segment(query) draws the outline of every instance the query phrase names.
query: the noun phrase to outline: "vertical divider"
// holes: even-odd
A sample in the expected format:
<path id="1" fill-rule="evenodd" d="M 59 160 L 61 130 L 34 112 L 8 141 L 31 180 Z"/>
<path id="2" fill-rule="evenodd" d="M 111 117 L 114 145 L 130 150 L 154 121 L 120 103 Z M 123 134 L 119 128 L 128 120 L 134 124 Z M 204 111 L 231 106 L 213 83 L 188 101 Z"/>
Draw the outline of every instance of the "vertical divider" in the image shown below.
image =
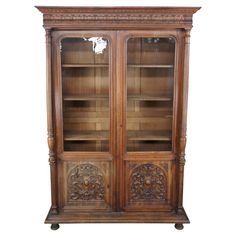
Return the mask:
<path id="1" fill-rule="evenodd" d="M 111 178 L 113 183 L 112 200 L 113 210 L 117 211 L 118 209 L 118 196 L 119 192 L 117 188 L 118 182 L 119 177 L 118 174 L 119 167 L 117 166 L 118 162 L 118 150 L 119 150 L 117 142 L 117 116 L 116 118 L 117 110 L 117 83 L 118 79 L 117 74 L 117 58 L 116 53 L 117 37 L 117 33 L 115 32 L 111 32 L 110 36 L 111 42 L 110 40 L 109 55 L 109 75 L 110 79 L 109 83 L 110 83 L 109 89 L 110 119 L 110 131 L 111 133 L 109 142 L 110 146 L 110 151 L 113 157 L 113 166 Z"/>
<path id="2" fill-rule="evenodd" d="M 124 62 L 126 57 L 127 56 L 123 55 L 124 51 L 124 35 L 122 31 L 117 31 L 117 45 L 116 52 L 117 64 L 116 73 L 117 95 L 116 93 L 117 101 L 117 155 L 117 208 L 118 211 L 122 211 L 123 203 L 123 189 L 124 185 L 123 166 L 123 160 L 122 158 L 124 150 L 125 145 L 124 140 L 124 126 L 125 128 L 124 119 L 124 102 L 125 98 L 123 89 L 124 89 L 125 78 L 124 77 L 125 73 Z"/>

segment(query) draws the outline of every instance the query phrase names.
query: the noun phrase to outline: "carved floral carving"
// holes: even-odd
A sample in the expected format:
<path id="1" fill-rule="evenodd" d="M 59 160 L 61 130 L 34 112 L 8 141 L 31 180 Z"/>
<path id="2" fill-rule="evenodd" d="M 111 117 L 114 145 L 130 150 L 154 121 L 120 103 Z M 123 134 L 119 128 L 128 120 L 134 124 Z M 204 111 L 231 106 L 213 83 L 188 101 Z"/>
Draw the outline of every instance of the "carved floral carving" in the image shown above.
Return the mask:
<path id="1" fill-rule="evenodd" d="M 153 164 L 142 164 L 135 168 L 134 168 L 132 172 L 129 180 L 130 184 L 129 198 L 131 201 L 140 200 L 164 200 L 166 199 L 167 189 L 167 182 L 165 174 L 163 170 L 159 167 Z"/>
<path id="2" fill-rule="evenodd" d="M 152 14 L 154 13 L 148 14 L 134 14 L 130 13 L 116 14 L 96 14 L 92 13 L 68 14 L 65 13 L 61 14 L 54 13 L 52 14 L 44 14 L 44 26 L 55 24 L 55 25 L 63 23 L 64 24 L 68 24 L 73 25 L 82 24 L 86 23 L 87 24 L 101 23 L 119 25 L 120 24 L 127 24 L 131 25 L 135 23 L 142 24 L 185 24 L 192 25 L 192 15 L 176 14 Z"/>
<path id="3" fill-rule="evenodd" d="M 68 191 L 69 191 L 68 195 L 69 201 L 72 200 L 103 200 L 104 198 L 105 189 L 104 184 L 104 179 L 103 175 L 99 169 L 95 166 L 90 164 L 82 164 L 78 165 L 69 172 L 68 179 Z"/>
<path id="4" fill-rule="evenodd" d="M 183 15 L 163 14 L 88 14 L 84 13 L 80 14 L 57 14 L 53 13 L 55 14 L 46 14 L 44 17 L 45 20 L 80 20 L 91 21 L 89 20 L 95 21 L 99 20 L 108 21 L 130 21 L 142 20 L 142 22 L 147 20 L 154 21 L 161 21 L 174 22 L 172 21 L 179 22 L 183 22 L 186 18 L 187 17 Z"/>

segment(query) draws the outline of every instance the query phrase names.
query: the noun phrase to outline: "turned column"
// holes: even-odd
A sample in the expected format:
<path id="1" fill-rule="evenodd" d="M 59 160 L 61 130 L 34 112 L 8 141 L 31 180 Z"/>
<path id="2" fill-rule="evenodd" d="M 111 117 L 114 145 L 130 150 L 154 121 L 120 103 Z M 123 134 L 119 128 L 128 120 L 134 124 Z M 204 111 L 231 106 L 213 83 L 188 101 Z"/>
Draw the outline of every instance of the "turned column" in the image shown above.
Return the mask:
<path id="1" fill-rule="evenodd" d="M 185 148 L 187 139 L 186 138 L 187 113 L 188 93 L 189 68 L 189 57 L 190 35 L 190 30 L 186 30 L 182 33 L 184 33 L 184 43 L 183 60 L 183 64 L 182 62 L 183 67 L 182 80 L 181 79 L 182 86 L 179 87 L 181 88 L 180 95 L 180 110 L 179 114 L 180 114 L 179 124 L 180 126 L 179 133 L 178 156 L 177 162 L 178 168 L 178 177 L 177 194 L 178 192 L 177 199 L 177 212 L 180 213 L 184 210 L 182 205 L 183 199 L 183 184 L 184 176 L 185 154 Z"/>
<path id="2" fill-rule="evenodd" d="M 52 65 L 51 61 L 52 59 L 51 34 L 51 30 L 50 28 L 46 28 L 46 71 L 47 83 L 46 81 L 47 89 L 47 125 L 48 139 L 47 137 L 49 152 L 49 162 L 50 166 L 51 182 L 51 212 L 52 214 L 56 214 L 58 213 L 57 200 L 57 161 L 55 151 L 55 141 L 53 115 L 53 108 L 52 87 Z"/>

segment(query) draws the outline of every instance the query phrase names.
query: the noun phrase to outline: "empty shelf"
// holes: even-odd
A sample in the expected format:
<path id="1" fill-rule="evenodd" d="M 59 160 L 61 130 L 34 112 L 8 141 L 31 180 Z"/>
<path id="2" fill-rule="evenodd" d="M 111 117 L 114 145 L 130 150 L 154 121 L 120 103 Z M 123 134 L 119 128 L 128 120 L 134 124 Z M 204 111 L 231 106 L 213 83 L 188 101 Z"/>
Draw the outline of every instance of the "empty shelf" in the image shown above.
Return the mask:
<path id="1" fill-rule="evenodd" d="M 79 68 L 83 67 L 84 68 L 89 67 L 87 68 L 102 67 L 107 67 L 110 65 L 106 64 L 62 64 L 62 67 L 65 68 Z"/>
<path id="2" fill-rule="evenodd" d="M 108 140 L 109 134 L 109 132 L 107 131 L 65 131 L 64 134 L 64 140 L 67 141 L 94 141 L 101 140 L 99 141 Z"/>
<path id="3" fill-rule="evenodd" d="M 110 97 L 107 95 L 80 95 L 82 96 L 76 95 L 65 95 L 63 99 L 65 101 L 91 101 L 102 100 L 106 100 Z"/>
<path id="4" fill-rule="evenodd" d="M 127 132 L 128 140 L 141 141 L 171 141 L 171 131 L 129 131 Z"/>
<path id="5" fill-rule="evenodd" d="M 145 95 L 128 95 L 128 100 L 132 100 L 147 101 L 171 101 L 172 99 L 173 98 L 169 97 L 155 96 Z"/>

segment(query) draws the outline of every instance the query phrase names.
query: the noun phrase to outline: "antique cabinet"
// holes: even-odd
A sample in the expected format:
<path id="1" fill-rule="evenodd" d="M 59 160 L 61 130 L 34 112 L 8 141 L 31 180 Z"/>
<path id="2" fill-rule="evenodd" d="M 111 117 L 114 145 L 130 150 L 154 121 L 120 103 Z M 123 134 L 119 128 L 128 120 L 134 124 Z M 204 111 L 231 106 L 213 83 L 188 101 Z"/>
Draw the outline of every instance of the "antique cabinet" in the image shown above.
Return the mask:
<path id="1" fill-rule="evenodd" d="M 175 223 L 176 229 L 183 229 L 183 223 L 190 223 L 182 204 L 185 156 L 188 79 L 190 31 L 192 27 L 192 15 L 200 8 L 192 7 L 171 8 L 163 7 L 94 7 L 47 7 L 39 6 L 38 8 L 43 14 L 44 27 L 46 31 L 47 79 L 47 111 L 49 158 L 51 178 L 51 200 L 52 204 L 45 222 L 52 224 L 51 229 L 57 229 L 60 223 L 103 222 L 138 222 Z"/>

